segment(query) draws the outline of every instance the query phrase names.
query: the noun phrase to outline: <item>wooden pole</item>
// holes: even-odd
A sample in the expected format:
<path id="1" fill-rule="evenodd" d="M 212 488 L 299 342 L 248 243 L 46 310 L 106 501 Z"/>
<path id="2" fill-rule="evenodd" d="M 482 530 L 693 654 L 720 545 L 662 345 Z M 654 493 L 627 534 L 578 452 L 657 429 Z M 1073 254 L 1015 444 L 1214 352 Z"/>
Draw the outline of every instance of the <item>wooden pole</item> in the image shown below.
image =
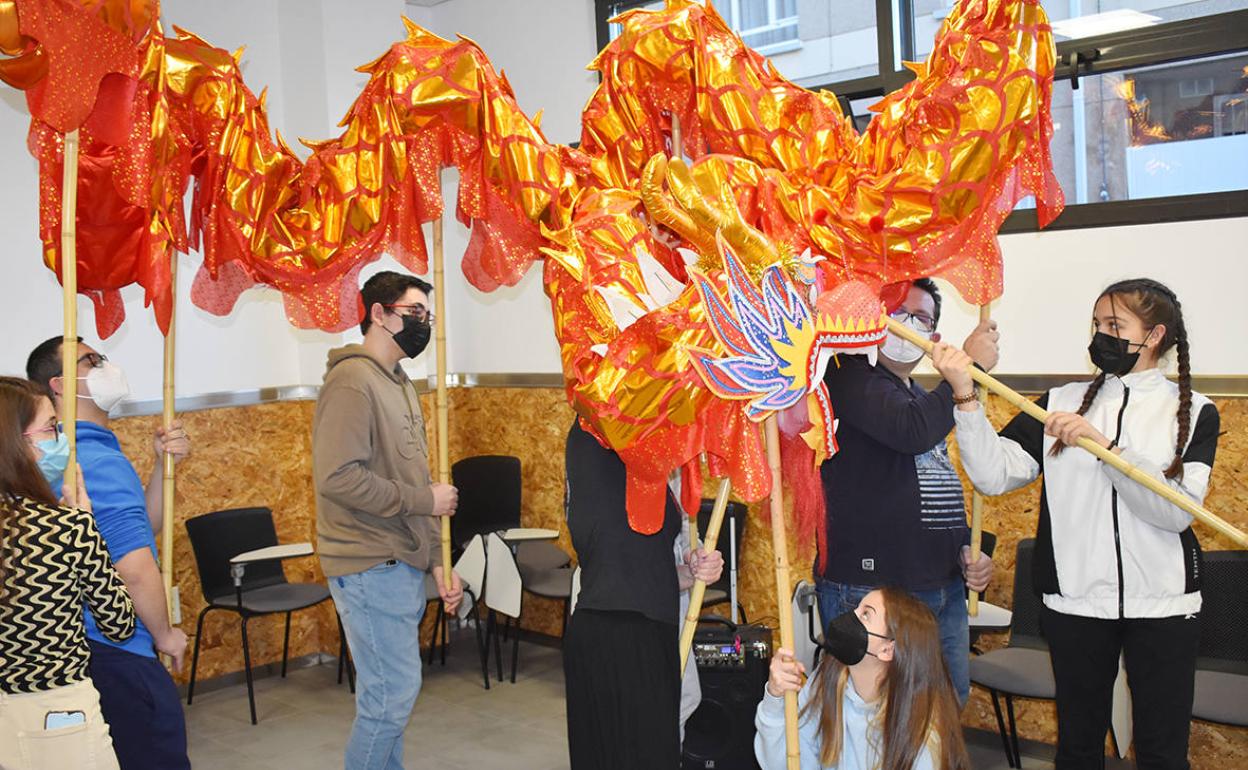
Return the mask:
<path id="1" fill-rule="evenodd" d="M 78 359 L 76 298 L 77 292 L 76 261 L 76 209 L 79 144 L 79 132 L 75 130 L 66 134 L 64 141 L 60 257 L 64 320 L 63 324 L 61 417 L 69 448 L 69 457 L 64 476 L 64 483 L 76 492 L 77 461 L 76 450 L 77 380 Z"/>
<path id="2" fill-rule="evenodd" d="M 436 382 L 435 405 L 438 475 L 439 482 L 448 485 L 451 481 L 449 455 L 447 374 L 445 321 L 446 316 L 444 272 L 443 217 L 439 217 L 433 221 L 433 262 L 435 305 L 437 313 L 443 317 L 442 322 L 434 324 L 436 367 Z M 441 561 L 443 568 L 443 578 L 448 588 L 452 582 L 451 524 L 449 515 L 440 518 L 441 532 Z"/>
<path id="3" fill-rule="evenodd" d="M 975 564 L 981 556 L 982 548 L 982 525 L 984 497 L 977 489 L 973 489 L 971 512 L 972 516 L 970 550 L 971 548 L 971 563 Z M 978 617 L 979 591 L 968 590 L 968 616 Z M 980 306 L 979 320 L 981 324 L 990 320 L 990 303 Z M 987 399 L 987 389 L 980 389 L 978 395 L 981 407 L 986 409 Z"/>
<path id="4" fill-rule="evenodd" d="M 171 452 L 166 451 L 163 457 L 161 554 L 161 569 L 171 623 L 178 615 L 173 590 L 174 563 L 173 558 L 173 543 L 175 500 L 175 458 Z M 171 305 L 168 329 L 164 341 L 163 402 L 163 425 L 166 431 L 171 430 L 175 417 L 175 393 L 176 310 L 177 300 L 177 253 L 171 250 L 170 271 L 171 291 Z"/>
<path id="5" fill-rule="evenodd" d="M 770 507 L 772 540 L 775 567 L 780 646 L 790 650 L 794 649 L 794 630 L 792 608 L 790 596 L 791 584 L 783 506 L 781 463 L 777 417 L 773 414 L 764 421 L 765 442 L 771 477 Z M 784 698 L 787 770 L 800 770 L 800 748 L 798 732 L 798 714 L 797 693 L 788 691 Z"/>
<path id="6" fill-rule="evenodd" d="M 1079 438 L 1077 445 L 1118 470 L 1130 478 L 1188 513 L 1198 520 L 1227 537 L 1241 547 L 1248 547 L 1248 535 L 1241 531 L 1191 499 L 1160 482 L 1111 451 L 1086 438 Z M 1049 412 L 980 369 L 970 366 L 969 371 L 973 379 L 980 385 L 998 395 L 1017 408 L 1041 422 L 1048 420 Z M 917 345 L 930 355 L 933 343 L 892 318 L 886 318 L 889 330 L 898 336 Z"/>
<path id="7" fill-rule="evenodd" d="M 690 592 L 689 606 L 680 637 L 680 671 L 683 675 L 697 627 L 705 595 L 707 584 L 701 580 L 695 580 Z M 726 477 L 719 481 L 715 502 L 703 545 L 706 550 L 711 551 L 715 549 L 724 518 L 731 487 L 731 481 Z M 696 518 L 691 529 L 691 548 L 697 549 Z"/>
<path id="8" fill-rule="evenodd" d="M 676 112 L 670 113 L 671 121 L 671 157 L 683 159 L 683 150 L 682 146 L 683 138 L 680 120 Z"/>

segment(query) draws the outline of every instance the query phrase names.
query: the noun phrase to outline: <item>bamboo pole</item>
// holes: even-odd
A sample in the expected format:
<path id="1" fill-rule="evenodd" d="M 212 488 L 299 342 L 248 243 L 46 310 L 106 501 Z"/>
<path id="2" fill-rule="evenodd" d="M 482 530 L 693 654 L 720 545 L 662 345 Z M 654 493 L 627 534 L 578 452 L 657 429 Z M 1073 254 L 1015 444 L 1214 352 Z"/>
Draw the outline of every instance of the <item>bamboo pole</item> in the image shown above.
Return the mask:
<path id="1" fill-rule="evenodd" d="M 975 564 L 981 556 L 982 548 L 982 525 L 984 500 L 983 495 L 975 488 L 972 494 L 971 514 L 972 514 L 970 547 L 971 551 L 971 564 Z M 979 591 L 968 590 L 968 616 L 973 617 L 978 617 Z M 979 320 L 981 324 L 990 320 L 990 302 L 980 306 Z M 980 389 L 978 395 L 982 408 L 986 408 L 987 400 L 987 389 Z"/>
<path id="2" fill-rule="evenodd" d="M 1201 522 L 1227 537 L 1241 547 L 1248 547 L 1248 535 L 1241 531 L 1191 499 L 1162 483 L 1111 451 L 1085 437 L 1078 440 L 1077 445 L 1118 470 L 1130 478 L 1188 513 Z M 1039 421 L 1046 422 L 1049 412 L 980 369 L 971 366 L 968 371 L 976 382 Z M 933 343 L 892 318 L 886 318 L 889 330 L 896 335 L 919 346 L 930 355 Z"/>
<path id="3" fill-rule="evenodd" d="M 790 650 L 794 649 L 794 637 L 792 607 L 790 598 L 791 584 L 783 506 L 781 463 L 777 417 L 773 414 L 764 421 L 765 442 L 771 477 L 770 507 L 772 540 L 775 567 L 780 646 Z M 797 692 L 787 691 L 784 698 L 787 770 L 800 770 L 800 747 L 798 733 L 798 715 Z"/>
<path id="4" fill-rule="evenodd" d="M 68 443 L 69 453 L 63 484 L 69 484 L 75 493 L 77 472 L 76 439 L 78 344 L 76 301 L 77 290 L 76 225 L 79 134 L 75 129 L 64 136 L 60 256 L 64 320 L 63 324 L 61 417 Z"/>
<path id="5" fill-rule="evenodd" d="M 170 620 L 178 616 L 173 590 L 173 542 L 175 499 L 175 458 L 171 452 L 165 451 L 163 458 L 162 496 L 161 569 Z M 177 253 L 171 250 L 170 266 L 171 296 L 171 305 L 168 329 L 164 341 L 163 402 L 163 426 L 168 433 L 175 419 L 175 393 L 176 312 L 177 298 Z"/>
<path id="6" fill-rule="evenodd" d="M 676 112 L 670 113 L 671 121 L 671 157 L 683 159 L 683 150 L 682 146 L 683 138 L 680 120 Z"/>
<path id="7" fill-rule="evenodd" d="M 438 473 L 439 483 L 448 484 L 451 482 L 449 456 L 447 371 L 446 354 L 444 265 L 443 217 L 439 216 L 433 223 L 433 271 L 436 312 L 443 315 L 443 322 L 434 324 L 436 367 L 436 383 L 435 406 Z M 449 515 L 440 518 L 441 561 L 446 588 L 452 584 L 452 568 L 451 524 Z"/>
<path id="8" fill-rule="evenodd" d="M 696 631 L 705 595 L 707 584 L 701 580 L 696 580 L 690 590 L 689 607 L 681 633 L 680 642 L 680 671 L 683 675 Z M 725 514 L 731 487 L 731 481 L 726 477 L 719 480 L 715 502 L 704 541 L 702 545 L 708 551 L 715 550 Z M 698 549 L 695 518 L 690 537 L 691 548 Z"/>

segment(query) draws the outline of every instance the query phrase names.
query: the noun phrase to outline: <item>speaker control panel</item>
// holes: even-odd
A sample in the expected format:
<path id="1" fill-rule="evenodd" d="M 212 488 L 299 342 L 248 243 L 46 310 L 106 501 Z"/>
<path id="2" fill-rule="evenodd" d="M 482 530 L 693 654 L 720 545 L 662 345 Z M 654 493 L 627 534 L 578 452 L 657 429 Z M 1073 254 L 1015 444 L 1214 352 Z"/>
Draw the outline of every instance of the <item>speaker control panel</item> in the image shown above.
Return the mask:
<path id="1" fill-rule="evenodd" d="M 726 627 L 705 625 L 695 635 L 692 653 L 699 670 L 745 670 L 760 660 L 765 665 L 771 656 L 771 630 L 763 626 L 741 626 L 734 630 Z"/>

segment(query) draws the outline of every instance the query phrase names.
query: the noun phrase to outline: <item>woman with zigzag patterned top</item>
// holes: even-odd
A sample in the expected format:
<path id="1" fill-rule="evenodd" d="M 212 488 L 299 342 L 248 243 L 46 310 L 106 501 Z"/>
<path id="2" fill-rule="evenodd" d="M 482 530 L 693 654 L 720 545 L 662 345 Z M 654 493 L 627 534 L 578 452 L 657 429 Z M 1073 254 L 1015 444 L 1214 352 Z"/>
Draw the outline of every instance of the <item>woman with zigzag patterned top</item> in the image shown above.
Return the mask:
<path id="1" fill-rule="evenodd" d="M 46 476 L 63 474 L 68 456 L 68 444 L 60 430 L 50 398 L 34 384 L 18 378 L 0 377 L 0 770 L 38 770 L 73 767 L 88 770 L 115 770 L 118 766 L 108 728 L 100 712 L 99 697 L 87 673 L 88 651 L 83 622 L 83 604 L 89 607 L 104 634 L 121 642 L 133 634 L 135 619 L 133 603 L 111 561 L 91 514 L 91 505 L 79 473 L 77 485 L 66 485 L 66 497 L 57 503 Z"/>

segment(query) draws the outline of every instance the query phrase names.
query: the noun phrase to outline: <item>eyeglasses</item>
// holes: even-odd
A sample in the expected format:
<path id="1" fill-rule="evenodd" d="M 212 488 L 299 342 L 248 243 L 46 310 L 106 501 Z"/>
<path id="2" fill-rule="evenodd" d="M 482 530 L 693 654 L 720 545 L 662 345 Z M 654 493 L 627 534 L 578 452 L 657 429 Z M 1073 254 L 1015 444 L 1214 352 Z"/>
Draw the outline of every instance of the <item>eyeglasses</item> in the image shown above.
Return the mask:
<path id="1" fill-rule="evenodd" d="M 382 304 L 383 307 L 393 312 L 401 310 L 408 310 L 412 312 L 408 313 L 396 313 L 401 316 L 410 316 L 421 322 L 426 322 L 432 325 L 435 321 L 435 316 L 425 305 L 417 303 L 415 304 Z"/>
<path id="2" fill-rule="evenodd" d="M 924 314 L 915 313 L 911 313 L 902 309 L 900 309 L 891 314 L 891 317 L 901 323 L 906 324 L 910 319 L 914 319 L 917 324 L 919 330 L 928 333 L 934 332 L 936 324 L 934 319 Z"/>
<path id="3" fill-rule="evenodd" d="M 51 433 L 54 439 L 58 439 L 64 431 L 60 423 L 54 423 L 49 425 L 29 431 L 23 432 L 23 437 L 28 437 L 39 436 Z"/>
<path id="4" fill-rule="evenodd" d="M 90 352 L 81 356 L 76 360 L 79 365 L 84 362 L 88 362 L 91 368 L 100 368 L 103 364 L 109 360 L 106 355 L 95 352 Z"/>

